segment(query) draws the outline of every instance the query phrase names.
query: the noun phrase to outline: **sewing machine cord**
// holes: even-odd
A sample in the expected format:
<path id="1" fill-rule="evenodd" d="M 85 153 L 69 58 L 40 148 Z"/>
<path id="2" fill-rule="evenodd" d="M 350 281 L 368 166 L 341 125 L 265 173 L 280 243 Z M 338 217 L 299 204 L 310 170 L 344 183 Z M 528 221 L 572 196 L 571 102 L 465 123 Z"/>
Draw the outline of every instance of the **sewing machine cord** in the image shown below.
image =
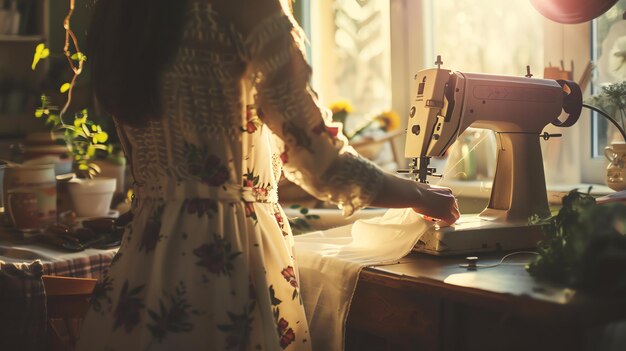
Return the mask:
<path id="1" fill-rule="evenodd" d="M 476 268 L 492 268 L 505 264 L 504 261 L 511 256 L 519 254 L 528 254 L 539 255 L 539 253 L 538 252 L 530 251 L 516 251 L 518 252 L 513 252 L 503 256 L 499 263 L 491 264 L 478 264 L 477 263 Z M 505 265 L 525 265 L 528 263 L 508 263 Z M 467 268 L 469 264 L 465 263 L 463 264 L 459 264 L 459 266 L 463 268 Z"/>
<path id="2" fill-rule="evenodd" d="M 626 140 L 626 133 L 622 127 L 611 117 L 606 113 L 600 109 L 591 105 L 583 104 L 583 107 L 585 107 L 598 113 L 610 121 L 618 130 L 621 134 L 625 142 Z"/>

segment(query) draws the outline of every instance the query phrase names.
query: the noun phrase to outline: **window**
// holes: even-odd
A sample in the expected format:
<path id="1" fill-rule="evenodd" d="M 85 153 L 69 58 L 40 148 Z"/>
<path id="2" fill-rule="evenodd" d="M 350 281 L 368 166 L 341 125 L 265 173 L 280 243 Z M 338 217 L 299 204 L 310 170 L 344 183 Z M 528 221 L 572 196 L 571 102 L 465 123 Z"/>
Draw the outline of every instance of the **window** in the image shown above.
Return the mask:
<path id="1" fill-rule="evenodd" d="M 391 71 L 389 38 L 390 32 L 389 0 L 322 0 L 311 2 L 310 14 L 312 31 L 308 33 L 312 44 L 311 61 L 314 68 L 313 84 L 323 102 L 328 104 L 338 100 L 349 100 L 353 108 L 353 114 L 364 117 L 368 115 L 378 113 L 391 107 Z"/>
<path id="2" fill-rule="evenodd" d="M 328 106 L 339 101 L 348 102 L 351 110 L 344 122 L 344 131 L 357 151 L 372 160 L 385 169 L 395 172 L 400 161 L 398 149 L 393 147 L 394 140 L 389 138 L 400 137 L 401 124 L 394 118 L 387 119 L 397 121 L 386 125 L 391 129 L 385 132 L 375 127 L 363 129 L 378 115 L 392 109 L 392 96 L 390 30 L 390 0 L 315 0 L 300 4 L 309 8 L 310 29 L 308 33 L 311 42 L 310 61 L 313 67 L 312 85 L 317 92 L 322 103 Z M 392 134 L 391 128 L 396 128 Z M 302 17 L 301 22 L 306 22 Z"/>
<path id="3" fill-rule="evenodd" d="M 579 81 L 591 59 L 598 59 L 598 73 L 604 69 L 602 44 L 610 37 L 611 29 L 616 26 L 626 27 L 626 21 L 619 22 L 626 6 L 626 0 L 620 0 L 616 7 L 594 22 L 593 30 L 590 22 L 574 25 L 558 24 L 542 17 L 527 0 L 483 0 L 479 1 L 445 0 L 303 0 L 300 4 L 303 16 L 309 19 L 312 63 L 314 70 L 313 84 L 324 102 L 328 103 L 340 97 L 364 102 L 357 107 L 364 113 L 373 108 L 382 108 L 389 105 L 405 119 L 412 74 L 423 68 L 433 67 L 436 55 L 442 55 L 445 67 L 454 70 L 523 76 L 528 64 L 535 77 L 542 77 L 546 66 L 561 66 L 566 70 L 573 70 L 573 81 Z M 570 128 L 548 128 L 549 132 L 562 133 L 563 138 L 554 138 L 542 144 L 548 184 L 604 183 L 605 161 L 601 155 L 609 133 L 605 121 L 592 116 L 585 108 L 578 123 Z M 597 91 L 601 83 L 609 81 L 600 72 L 593 80 L 593 86 L 586 89 L 585 96 Z M 475 155 L 477 160 L 485 159 L 484 155 Z M 477 137 L 473 130 L 467 137 Z M 399 141 L 399 150 L 403 150 L 403 142 Z"/>
<path id="4" fill-rule="evenodd" d="M 592 26 L 592 56 L 597 65 L 596 73 L 591 88 L 592 94 L 598 93 L 603 85 L 626 80 L 626 22 L 622 16 L 626 10 L 626 0 L 620 0 L 614 7 L 595 20 Z M 594 113 L 592 128 L 592 157 L 603 157 L 603 148 L 614 141 L 622 141 L 622 138 L 612 126 L 610 128 L 607 120 Z M 613 114 L 624 128 L 625 122 L 624 117 L 607 110 Z"/>
<path id="5" fill-rule="evenodd" d="M 544 45 L 543 18 L 532 6 L 528 0 L 511 0 L 507 1 L 495 0 L 468 1 L 450 0 L 429 0 L 424 4 L 429 7 L 428 12 L 432 18 L 433 23 L 431 36 L 433 40 L 431 58 L 437 54 L 442 55 L 445 67 L 460 71 L 524 76 L 526 72 L 526 66 L 530 65 L 536 76 L 540 75 L 543 68 Z"/>

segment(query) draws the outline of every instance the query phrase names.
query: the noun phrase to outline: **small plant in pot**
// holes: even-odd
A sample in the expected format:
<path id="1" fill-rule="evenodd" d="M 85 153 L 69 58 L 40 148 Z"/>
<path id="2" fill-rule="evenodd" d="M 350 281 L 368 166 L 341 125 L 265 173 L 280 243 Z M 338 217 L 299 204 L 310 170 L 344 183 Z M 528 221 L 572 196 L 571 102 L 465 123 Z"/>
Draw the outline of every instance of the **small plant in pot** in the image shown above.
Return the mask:
<path id="1" fill-rule="evenodd" d="M 116 178 L 94 177 L 100 173 L 100 167 L 94 163 L 97 152 L 107 152 L 108 148 L 106 144 L 109 135 L 99 126 L 88 119 L 88 111 L 84 109 L 74 114 L 72 123 L 66 123 L 66 113 L 72 101 L 72 93 L 76 80 L 81 73 L 87 58 L 79 49 L 75 37 L 71 31 L 69 23 L 70 12 L 64 26 L 66 30 L 66 43 L 64 49 L 64 54 L 73 73 L 70 82 L 63 83 L 60 87 L 60 93 L 66 94 L 66 100 L 62 110 L 53 105 L 48 97 L 42 95 L 41 106 L 35 110 L 35 117 L 45 119 L 47 125 L 52 126 L 52 133 L 62 132 L 73 162 L 73 169 L 76 176 L 67 182 L 67 188 L 72 201 L 74 211 L 78 217 L 99 217 L 108 216 L 112 199 L 116 186 Z M 43 44 L 39 44 L 35 49 L 32 67 L 33 71 L 39 62 L 50 55 L 50 50 Z M 70 39 L 76 52 L 70 53 Z"/>
<path id="2" fill-rule="evenodd" d="M 108 134 L 98 125 L 89 120 L 87 110 L 83 110 L 75 114 L 72 124 L 65 123 L 58 113 L 58 109 L 50 104 L 48 97 L 42 96 L 41 105 L 35 112 L 36 117 L 45 117 L 47 124 L 52 125 L 53 132 L 61 131 L 73 162 L 73 169 L 75 177 L 68 181 L 67 186 L 72 202 L 74 211 L 78 217 L 99 217 L 108 215 L 112 198 L 116 187 L 116 178 L 97 177 L 100 172 L 100 167 L 94 162 L 98 153 L 106 153 L 109 148 L 105 143 L 108 139 Z"/>
<path id="3" fill-rule="evenodd" d="M 101 127 L 91 122 L 88 118 L 87 111 L 83 110 L 75 116 L 73 125 L 64 127 L 70 135 L 70 150 L 73 155 L 76 177 L 68 182 L 69 190 L 75 213 L 80 217 L 100 217 L 109 215 L 112 198 L 116 188 L 116 178 L 96 177 L 100 172 L 100 167 L 94 161 L 98 150 L 105 151 L 109 150 L 105 144 L 108 138 L 107 132 L 102 131 Z"/>

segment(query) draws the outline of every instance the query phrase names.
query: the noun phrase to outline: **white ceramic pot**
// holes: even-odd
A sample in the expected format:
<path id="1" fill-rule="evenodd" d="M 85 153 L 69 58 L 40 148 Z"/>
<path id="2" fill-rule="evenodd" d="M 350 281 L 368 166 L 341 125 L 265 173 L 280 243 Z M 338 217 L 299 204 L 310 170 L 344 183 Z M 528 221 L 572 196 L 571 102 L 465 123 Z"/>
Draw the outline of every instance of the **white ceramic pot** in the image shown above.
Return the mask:
<path id="1" fill-rule="evenodd" d="M 68 187 L 74 210 L 78 217 L 101 217 L 109 215 L 112 198 L 116 188 L 116 178 L 105 178 L 101 177 L 92 179 L 81 179 L 75 178 L 68 182 Z"/>
<path id="2" fill-rule="evenodd" d="M 12 221 L 17 228 L 21 229 L 38 230 L 39 228 L 49 224 L 55 223 L 57 218 L 56 203 L 57 201 L 56 180 L 54 172 L 54 164 L 27 164 L 22 165 L 13 165 L 6 167 L 3 182 L 3 202 L 6 213 L 13 217 Z M 15 199 L 14 204 L 14 211 L 11 211 L 11 205 L 9 200 L 12 195 Z M 20 217 L 20 226 L 15 220 Z"/>

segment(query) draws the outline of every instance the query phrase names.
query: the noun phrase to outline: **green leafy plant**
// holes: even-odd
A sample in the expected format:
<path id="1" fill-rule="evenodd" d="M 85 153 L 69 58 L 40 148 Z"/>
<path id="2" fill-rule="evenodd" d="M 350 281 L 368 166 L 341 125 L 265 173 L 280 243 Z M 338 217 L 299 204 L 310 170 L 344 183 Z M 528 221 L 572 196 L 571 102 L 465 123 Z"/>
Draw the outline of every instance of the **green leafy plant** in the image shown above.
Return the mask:
<path id="1" fill-rule="evenodd" d="M 602 110 L 621 124 L 622 128 L 626 129 L 626 81 L 615 83 L 603 86 L 600 92 L 588 98 L 586 102 Z"/>
<path id="2" fill-rule="evenodd" d="M 63 108 L 59 110 L 57 106 L 53 105 L 49 97 L 45 95 L 41 95 L 41 105 L 35 110 L 34 117 L 39 118 L 45 118 L 46 125 L 50 126 L 52 133 L 62 133 L 75 165 L 74 169 L 78 177 L 90 178 L 100 173 L 100 168 L 93 162 L 98 149 L 105 153 L 111 148 L 105 144 L 108 139 L 108 134 L 98 125 L 89 120 L 87 108 L 74 114 L 72 123 L 66 123 L 64 118 L 72 99 L 72 94 L 77 78 L 82 72 L 87 58 L 80 50 L 76 37 L 71 29 L 70 22 L 73 13 L 75 0 L 69 0 L 69 11 L 64 21 L 65 34 L 65 42 L 63 53 L 67 60 L 72 73 L 71 81 L 62 83 L 59 88 L 59 92 L 67 95 Z M 31 66 L 32 70 L 36 70 L 38 64 L 50 56 L 51 52 L 43 42 L 36 46 Z M 71 52 L 72 45 L 76 52 Z"/>
<path id="3" fill-rule="evenodd" d="M 46 125 L 50 126 L 53 134 L 61 133 L 71 155 L 74 163 L 74 170 L 79 178 L 90 178 L 100 173 L 100 168 L 93 162 L 99 149 L 101 153 L 108 153 L 112 147 L 107 145 L 108 135 L 100 126 L 96 124 L 88 118 L 88 110 L 84 109 L 74 114 L 72 124 L 66 123 L 57 107 L 51 104 L 49 96 L 41 95 L 41 105 L 35 111 L 34 117 L 39 118 L 45 118 Z"/>
<path id="4" fill-rule="evenodd" d="M 556 216 L 543 221 L 546 238 L 540 245 L 538 258 L 527 266 L 528 272 L 534 277 L 597 293 L 609 294 L 626 293 L 626 206 L 620 203 L 598 205 L 593 197 L 588 193 L 583 193 L 573 190 L 563 198 L 563 206 Z"/>
<path id="5" fill-rule="evenodd" d="M 41 106 L 35 110 L 35 118 L 45 118 L 47 125 L 51 126 L 53 133 L 60 132 L 64 135 L 64 140 L 73 159 L 75 171 L 79 177 L 85 178 L 97 175 L 100 171 L 99 167 L 93 162 L 95 158 L 97 150 L 107 153 L 110 148 L 105 144 L 108 139 L 108 134 L 98 125 L 88 119 L 88 111 L 84 109 L 74 115 L 74 119 L 72 124 L 68 124 L 63 121 L 56 106 L 51 105 L 49 98 L 42 94 L 41 101 Z"/>

